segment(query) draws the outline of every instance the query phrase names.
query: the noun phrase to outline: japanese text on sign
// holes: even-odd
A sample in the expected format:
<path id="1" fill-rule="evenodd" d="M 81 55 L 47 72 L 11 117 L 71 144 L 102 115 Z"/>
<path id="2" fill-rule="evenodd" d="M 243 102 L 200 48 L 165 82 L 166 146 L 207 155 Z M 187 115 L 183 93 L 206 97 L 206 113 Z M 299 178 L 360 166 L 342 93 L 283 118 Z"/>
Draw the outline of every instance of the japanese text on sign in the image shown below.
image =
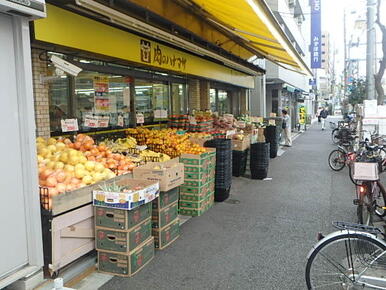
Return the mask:
<path id="1" fill-rule="evenodd" d="M 311 3 L 311 68 L 321 68 L 321 40 L 322 42 L 321 35 L 321 0 L 312 0 Z"/>
<path id="2" fill-rule="evenodd" d="M 78 120 L 76 119 L 64 119 L 66 120 L 61 120 L 61 124 L 62 132 L 68 132 L 77 131 L 79 130 L 78 125 Z"/>

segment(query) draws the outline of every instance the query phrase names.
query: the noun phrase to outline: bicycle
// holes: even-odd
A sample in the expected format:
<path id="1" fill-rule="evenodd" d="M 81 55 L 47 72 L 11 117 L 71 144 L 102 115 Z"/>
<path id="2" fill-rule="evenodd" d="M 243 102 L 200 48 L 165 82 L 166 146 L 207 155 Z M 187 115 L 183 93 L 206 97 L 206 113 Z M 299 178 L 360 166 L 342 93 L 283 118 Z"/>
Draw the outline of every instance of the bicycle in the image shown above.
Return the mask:
<path id="1" fill-rule="evenodd" d="M 384 240 L 377 237 L 381 235 L 385 238 L 385 235 L 377 228 L 357 224 L 341 222 L 334 222 L 332 225 L 340 230 L 329 234 L 325 237 L 319 234 L 318 242 L 311 250 L 307 256 L 307 261 L 305 275 L 307 289 L 386 289 L 386 280 L 385 276 L 386 264 L 386 244 Z"/>

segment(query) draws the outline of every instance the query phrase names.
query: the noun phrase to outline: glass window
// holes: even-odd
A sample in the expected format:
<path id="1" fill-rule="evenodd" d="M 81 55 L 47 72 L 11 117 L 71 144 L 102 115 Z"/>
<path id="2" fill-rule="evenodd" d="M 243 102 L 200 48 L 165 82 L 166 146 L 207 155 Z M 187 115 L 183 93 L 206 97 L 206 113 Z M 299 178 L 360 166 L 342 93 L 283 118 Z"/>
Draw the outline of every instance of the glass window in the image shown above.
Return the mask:
<path id="1" fill-rule="evenodd" d="M 186 95 L 186 86 L 185 84 L 181 84 L 173 83 L 171 86 L 171 90 L 172 110 L 172 114 L 186 114 L 187 112 L 187 103 L 188 103 Z"/>
<path id="2" fill-rule="evenodd" d="M 136 112 L 144 114 L 145 123 L 149 123 L 154 121 L 153 112 L 155 110 L 160 110 L 160 109 L 169 111 L 169 98 L 168 85 L 161 82 L 155 82 L 143 80 L 135 80 L 135 92 Z"/>
<path id="3" fill-rule="evenodd" d="M 222 90 L 218 90 L 218 109 L 220 114 L 229 113 L 233 113 L 231 112 L 230 103 L 230 98 L 229 100 L 227 91 Z"/>
<path id="4" fill-rule="evenodd" d="M 119 116 L 123 116 L 123 125 L 128 127 L 129 123 L 130 93 L 130 78 L 117 75 L 112 75 L 83 71 L 75 79 L 75 114 L 78 119 L 80 124 L 84 124 L 85 117 L 90 115 L 99 116 L 109 116 L 109 127 L 117 127 Z M 88 127 L 81 127 L 87 131 Z"/>
<path id="5" fill-rule="evenodd" d="M 216 89 L 210 89 L 210 107 L 212 112 L 213 112 L 217 111 L 216 93 Z"/>
<path id="6" fill-rule="evenodd" d="M 50 128 L 51 132 L 61 131 L 61 120 L 65 119 L 70 117 L 69 98 L 70 100 L 69 84 L 69 80 L 67 76 L 62 76 L 59 78 L 48 82 L 49 92 L 49 106 L 50 124 Z"/>

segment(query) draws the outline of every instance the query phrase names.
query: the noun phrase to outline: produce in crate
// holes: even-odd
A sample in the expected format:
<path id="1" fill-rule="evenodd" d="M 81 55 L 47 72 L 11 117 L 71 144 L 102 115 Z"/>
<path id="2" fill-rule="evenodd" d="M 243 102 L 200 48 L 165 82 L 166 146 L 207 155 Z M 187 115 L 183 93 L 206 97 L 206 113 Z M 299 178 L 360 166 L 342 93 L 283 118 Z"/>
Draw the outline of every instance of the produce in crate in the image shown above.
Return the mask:
<path id="1" fill-rule="evenodd" d="M 104 145 L 108 147 L 112 152 L 116 153 L 120 153 L 127 152 L 131 149 L 136 148 L 137 144 L 135 138 L 129 136 L 125 138 L 119 138 L 116 140 L 106 139 L 99 145 Z"/>
<path id="2" fill-rule="evenodd" d="M 95 145 L 94 141 L 91 137 L 84 134 L 78 134 L 75 139 L 74 143 L 67 139 L 62 141 L 69 147 L 82 151 L 87 160 L 92 161 L 96 161 L 102 164 L 106 168 L 110 169 L 118 175 L 124 174 L 132 171 L 136 166 L 132 159 L 128 156 L 125 156 L 119 153 L 113 153 L 105 144 Z"/>
<path id="3" fill-rule="evenodd" d="M 42 138 L 37 138 L 36 142 L 38 157 L 37 155 L 39 172 L 39 186 L 49 189 L 48 190 L 50 201 L 46 203 L 46 209 L 50 209 L 51 200 L 53 196 L 77 189 L 90 184 L 115 177 L 115 174 L 111 170 L 104 167 L 101 163 L 93 161 L 88 161 L 82 152 L 68 147 L 60 140 L 58 141 L 53 138 L 46 140 Z"/>

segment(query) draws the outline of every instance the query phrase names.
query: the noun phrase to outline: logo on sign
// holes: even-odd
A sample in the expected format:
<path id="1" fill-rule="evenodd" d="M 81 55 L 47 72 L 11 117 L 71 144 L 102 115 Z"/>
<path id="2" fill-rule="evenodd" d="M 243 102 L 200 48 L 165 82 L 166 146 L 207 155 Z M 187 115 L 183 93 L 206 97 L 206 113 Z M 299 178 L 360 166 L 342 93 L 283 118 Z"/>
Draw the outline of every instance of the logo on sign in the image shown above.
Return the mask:
<path id="1" fill-rule="evenodd" d="M 142 62 L 151 63 L 151 44 L 149 41 L 141 39 L 140 42 L 141 60 Z"/>

